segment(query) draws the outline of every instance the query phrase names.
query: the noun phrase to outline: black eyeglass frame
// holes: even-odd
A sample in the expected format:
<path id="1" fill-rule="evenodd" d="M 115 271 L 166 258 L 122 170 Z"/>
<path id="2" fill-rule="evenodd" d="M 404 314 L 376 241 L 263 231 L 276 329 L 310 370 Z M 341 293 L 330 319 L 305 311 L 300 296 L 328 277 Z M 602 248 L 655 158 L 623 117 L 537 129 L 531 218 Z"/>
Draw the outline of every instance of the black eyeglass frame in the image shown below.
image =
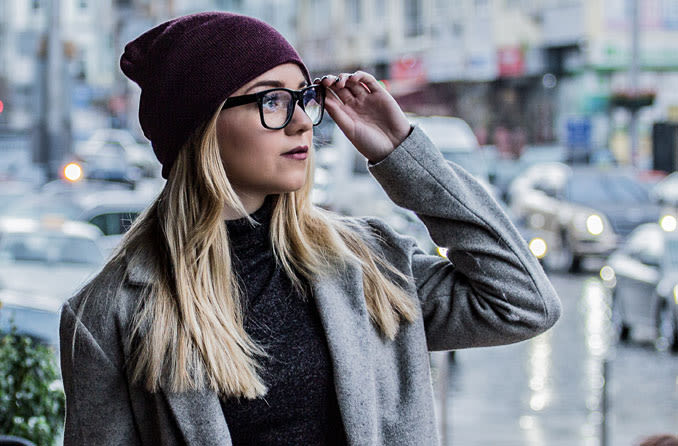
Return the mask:
<path id="1" fill-rule="evenodd" d="M 321 103 L 320 118 L 317 123 L 313 123 L 314 127 L 320 124 L 324 115 L 325 99 L 326 92 L 324 87 L 319 84 L 313 84 L 298 90 L 294 90 L 282 87 L 278 87 L 261 91 L 253 94 L 242 95 L 228 98 L 224 104 L 222 110 L 251 103 L 257 103 L 259 111 L 261 123 L 265 128 L 273 130 L 278 130 L 287 126 L 293 117 L 295 105 L 299 104 L 303 111 L 306 112 L 303 103 L 303 96 L 305 91 L 310 89 L 317 88 L 322 99 Z M 287 117 L 284 123 L 278 127 L 272 127 L 267 125 L 265 121 L 263 109 L 263 97 L 274 91 L 284 91 L 289 92 L 292 96 L 292 101 L 290 101 L 287 112 Z"/>

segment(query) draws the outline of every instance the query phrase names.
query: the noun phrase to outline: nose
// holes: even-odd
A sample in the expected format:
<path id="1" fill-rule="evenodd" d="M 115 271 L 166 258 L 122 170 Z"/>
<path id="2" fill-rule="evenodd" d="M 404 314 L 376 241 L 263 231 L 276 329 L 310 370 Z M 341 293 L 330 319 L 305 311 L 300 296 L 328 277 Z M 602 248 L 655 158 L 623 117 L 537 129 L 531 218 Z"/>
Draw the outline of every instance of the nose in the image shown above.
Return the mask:
<path id="1" fill-rule="evenodd" d="M 292 118 L 289 124 L 285 127 L 285 131 L 290 134 L 297 133 L 302 133 L 311 130 L 313 126 L 312 120 L 301 107 L 300 103 L 296 101 L 295 105 Z"/>

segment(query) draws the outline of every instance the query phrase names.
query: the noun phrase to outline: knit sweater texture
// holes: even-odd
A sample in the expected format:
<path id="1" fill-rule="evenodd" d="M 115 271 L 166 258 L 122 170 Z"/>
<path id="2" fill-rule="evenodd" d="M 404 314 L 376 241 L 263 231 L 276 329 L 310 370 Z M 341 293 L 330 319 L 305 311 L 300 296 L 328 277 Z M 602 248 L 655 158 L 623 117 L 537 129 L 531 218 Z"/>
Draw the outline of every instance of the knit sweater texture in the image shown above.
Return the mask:
<path id="1" fill-rule="evenodd" d="M 243 398 L 231 398 L 220 401 L 235 445 L 346 445 L 334 384 L 332 365 L 323 328 L 313 299 L 308 290 L 303 294 L 296 290 L 282 267 L 276 262 L 269 237 L 270 223 L 275 196 L 267 197 L 262 207 L 250 216 L 260 224 L 254 227 L 244 218 L 226 221 L 234 269 L 243 291 L 244 327 L 249 336 L 266 350 L 269 357 L 259 359 L 263 367 L 262 377 L 269 389 L 264 397 L 251 400 Z"/>

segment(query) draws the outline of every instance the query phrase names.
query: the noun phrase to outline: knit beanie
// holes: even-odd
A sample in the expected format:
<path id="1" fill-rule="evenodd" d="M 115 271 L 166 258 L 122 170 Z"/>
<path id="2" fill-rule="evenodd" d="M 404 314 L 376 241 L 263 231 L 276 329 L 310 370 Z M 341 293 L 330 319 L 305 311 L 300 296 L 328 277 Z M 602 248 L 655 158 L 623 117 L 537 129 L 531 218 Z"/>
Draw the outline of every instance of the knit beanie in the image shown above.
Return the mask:
<path id="1" fill-rule="evenodd" d="M 162 177 L 167 178 L 181 148 L 198 126 L 214 114 L 218 105 L 242 86 L 263 73 L 281 64 L 290 62 L 298 64 L 306 80 L 310 82 L 309 73 L 297 52 L 279 32 L 263 21 L 247 16 L 225 12 L 205 12 L 172 19 L 151 29 L 127 44 L 121 57 L 120 64 L 123 73 L 141 87 L 139 118 L 144 134 L 151 142 L 155 154 L 162 165 Z"/>

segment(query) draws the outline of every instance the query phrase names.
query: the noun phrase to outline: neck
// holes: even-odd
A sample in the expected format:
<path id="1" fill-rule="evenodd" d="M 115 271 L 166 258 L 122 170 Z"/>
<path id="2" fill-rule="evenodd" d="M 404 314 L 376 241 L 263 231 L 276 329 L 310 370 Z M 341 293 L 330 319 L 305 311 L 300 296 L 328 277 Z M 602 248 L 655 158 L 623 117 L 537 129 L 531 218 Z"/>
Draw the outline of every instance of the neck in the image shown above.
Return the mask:
<path id="1" fill-rule="evenodd" d="M 262 206 L 266 197 L 266 194 L 258 195 L 249 195 L 239 194 L 238 196 L 243 204 L 248 215 L 252 214 Z M 238 213 L 238 211 L 226 205 L 225 204 L 222 213 L 222 219 L 227 220 L 233 220 L 238 219 L 244 217 Z"/>

